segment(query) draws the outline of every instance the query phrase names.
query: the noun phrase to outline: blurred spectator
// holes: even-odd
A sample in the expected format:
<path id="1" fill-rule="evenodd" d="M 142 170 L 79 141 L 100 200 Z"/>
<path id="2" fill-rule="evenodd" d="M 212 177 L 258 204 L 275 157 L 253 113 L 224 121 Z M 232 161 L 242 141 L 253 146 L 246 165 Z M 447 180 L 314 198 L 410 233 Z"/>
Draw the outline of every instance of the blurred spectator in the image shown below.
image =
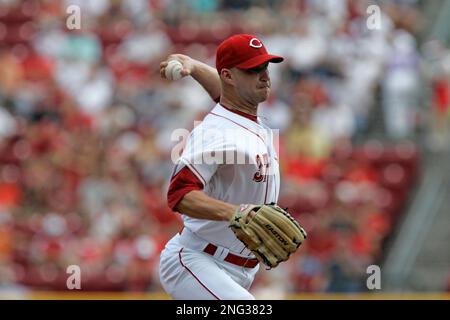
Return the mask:
<path id="1" fill-rule="evenodd" d="M 424 58 L 426 77 L 430 81 L 431 91 L 431 99 L 430 112 L 428 120 L 430 126 L 428 134 L 427 145 L 431 151 L 444 151 L 450 149 L 450 60 L 450 52 L 439 40 L 431 40 L 424 44 Z"/>
<path id="2" fill-rule="evenodd" d="M 387 132 L 392 138 L 399 139 L 410 138 L 414 132 L 416 119 L 418 110 L 420 81 L 418 70 L 419 66 L 418 64 L 419 60 L 414 37 L 405 30 L 398 30 L 392 34 L 392 49 L 388 55 L 388 59 L 386 67 L 386 72 L 382 80 L 382 93 L 384 117 Z"/>

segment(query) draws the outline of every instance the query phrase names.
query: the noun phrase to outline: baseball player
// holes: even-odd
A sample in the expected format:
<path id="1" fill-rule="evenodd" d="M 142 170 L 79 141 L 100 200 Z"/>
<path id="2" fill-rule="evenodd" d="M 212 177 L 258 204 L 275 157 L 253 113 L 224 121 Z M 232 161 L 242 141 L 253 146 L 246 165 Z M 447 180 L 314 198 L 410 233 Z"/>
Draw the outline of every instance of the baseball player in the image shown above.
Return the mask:
<path id="1" fill-rule="evenodd" d="M 306 236 L 303 229 L 280 207 L 268 205 L 277 203 L 280 187 L 279 163 L 274 145 L 274 134 L 257 116 L 258 104 L 266 100 L 270 92 L 269 62 L 278 63 L 283 61 L 282 57 L 268 54 L 263 44 L 256 36 L 241 34 L 228 38 L 219 45 L 216 54 L 216 69 L 183 55 L 172 55 L 160 65 L 161 74 L 164 78 L 168 61 L 174 59 L 183 63 L 182 76 L 190 75 L 199 82 L 217 103 L 201 123 L 193 129 L 186 141 L 185 147 L 174 168 L 167 195 L 169 208 L 182 214 L 185 227 L 168 242 L 160 257 L 160 280 L 167 293 L 174 299 L 195 299 L 242 300 L 255 299 L 248 291 L 262 262 L 273 268 L 281 261 L 287 260 L 290 254 L 296 250 Z"/>

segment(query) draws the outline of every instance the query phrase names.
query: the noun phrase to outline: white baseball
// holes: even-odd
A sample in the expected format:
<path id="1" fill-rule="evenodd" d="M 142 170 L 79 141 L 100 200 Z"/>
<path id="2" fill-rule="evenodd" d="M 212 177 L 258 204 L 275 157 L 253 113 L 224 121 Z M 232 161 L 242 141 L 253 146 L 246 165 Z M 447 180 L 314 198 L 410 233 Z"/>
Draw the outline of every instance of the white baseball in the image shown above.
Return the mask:
<path id="1" fill-rule="evenodd" d="M 182 64 L 179 61 L 175 60 L 170 60 L 168 63 L 168 64 L 165 69 L 165 77 L 170 80 L 177 80 L 181 78 L 182 78 L 181 72 L 183 68 Z"/>

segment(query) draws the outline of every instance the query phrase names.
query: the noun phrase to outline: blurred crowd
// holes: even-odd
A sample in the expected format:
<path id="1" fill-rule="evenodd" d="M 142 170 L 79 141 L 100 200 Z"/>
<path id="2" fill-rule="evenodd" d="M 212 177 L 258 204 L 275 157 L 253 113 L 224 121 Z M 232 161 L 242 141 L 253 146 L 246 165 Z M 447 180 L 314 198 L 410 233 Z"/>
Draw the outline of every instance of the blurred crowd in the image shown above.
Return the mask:
<path id="1" fill-rule="evenodd" d="M 271 272 L 260 271 L 253 290 L 263 296 L 270 287 L 270 292 L 365 291 L 366 266 L 379 262 L 383 255 L 385 245 L 420 171 L 420 159 L 416 146 L 409 141 L 421 125 L 431 125 L 430 145 L 441 149 L 448 143 L 449 67 L 442 69 L 440 65 L 450 54 L 440 43 L 429 43 L 422 53 L 416 40 L 421 17 L 416 1 L 381 2 L 381 27 L 372 31 L 366 25 L 368 1 L 262 0 L 228 1 L 176 0 L 86 1 L 9 0 L 0 3 L 0 289 L 66 290 L 67 266 L 79 265 L 82 271 L 82 289 L 101 291 L 161 291 L 157 271 L 159 253 L 165 244 L 181 227 L 181 217 L 167 208 L 165 196 L 173 164 L 170 159 L 172 147 L 176 144 L 170 134 L 177 128 L 192 129 L 195 120 L 200 120 L 215 104 L 192 78 L 169 83 L 159 77 L 159 63 L 171 53 L 180 52 L 214 66 L 215 46 L 230 34 L 241 32 L 258 34 L 272 53 L 286 56 L 286 63 L 270 66 L 273 91 L 270 99 L 261 106 L 259 114 L 271 127 L 280 129 L 280 154 L 282 177 L 281 205 L 289 207 L 309 232 L 309 239 L 293 259 Z M 374 114 L 383 118 L 386 136 L 396 143 L 387 145 L 372 140 L 356 146 L 355 141 L 368 131 Z M 80 29 L 68 29 L 66 21 L 74 13 L 65 9 L 74 4 L 81 9 Z M 421 90 L 425 84 L 431 88 L 432 99 L 424 99 Z M 433 121 L 423 120 L 423 114 L 437 115 Z"/>

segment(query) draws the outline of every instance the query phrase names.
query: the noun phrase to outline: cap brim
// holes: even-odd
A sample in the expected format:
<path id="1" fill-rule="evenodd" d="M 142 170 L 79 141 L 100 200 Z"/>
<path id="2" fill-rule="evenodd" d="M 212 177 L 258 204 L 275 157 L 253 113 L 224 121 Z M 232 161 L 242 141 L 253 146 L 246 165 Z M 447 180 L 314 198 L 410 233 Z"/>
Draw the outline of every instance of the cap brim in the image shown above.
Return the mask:
<path id="1" fill-rule="evenodd" d="M 278 63 L 282 62 L 284 59 L 283 57 L 274 55 L 266 54 L 262 55 L 260 55 L 255 57 L 235 66 L 236 67 L 242 69 L 250 69 L 258 66 L 267 62 Z"/>

